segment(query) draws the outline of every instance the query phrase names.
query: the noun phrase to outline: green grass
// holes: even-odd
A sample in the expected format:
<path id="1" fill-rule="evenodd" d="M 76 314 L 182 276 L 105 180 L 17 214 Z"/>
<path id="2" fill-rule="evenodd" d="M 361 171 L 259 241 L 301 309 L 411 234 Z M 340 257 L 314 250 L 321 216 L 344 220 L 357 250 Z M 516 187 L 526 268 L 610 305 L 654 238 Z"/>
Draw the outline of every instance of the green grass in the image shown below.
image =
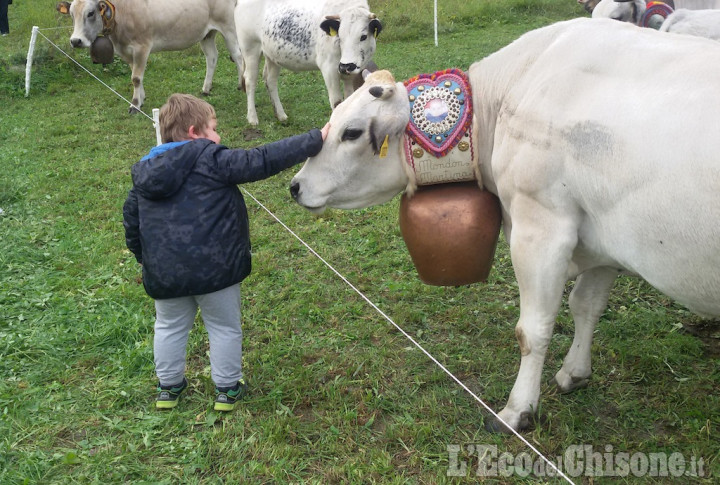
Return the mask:
<path id="1" fill-rule="evenodd" d="M 213 412 L 207 341 L 200 324 L 192 334 L 188 350 L 189 391 L 174 412 L 155 412 L 152 349 L 154 308 L 138 280 L 140 270 L 124 246 L 121 208 L 130 185 L 129 167 L 154 145 L 154 131 L 147 117 L 127 115 L 126 105 L 42 39 L 38 39 L 30 97 L 24 97 L 24 62 L 32 24 L 45 28 L 70 24 L 54 12 L 54 0 L 17 1 L 10 8 L 11 35 L 0 40 L 0 230 L 0 483 L 453 483 L 473 480 L 476 462 L 466 449 L 460 456 L 469 466 L 467 479 L 448 478 L 448 445 L 489 444 L 516 455 L 527 448 L 515 438 L 485 433 L 482 408 L 253 202 L 249 200 L 255 271 L 243 284 L 245 365 L 252 393 L 247 401 L 229 417 Z M 704 458 L 705 482 L 713 483 L 720 474 L 720 379 L 716 323 L 706 325 L 641 281 L 621 278 L 600 323 L 594 345 L 594 377 L 589 388 L 561 397 L 544 385 L 541 404 L 542 424 L 524 436 L 552 458 L 578 443 L 632 453 L 674 452 Z M 505 243 L 501 242 L 489 283 L 457 288 L 430 287 L 420 284 L 397 227 L 398 199 L 379 208 L 312 216 L 290 200 L 287 186 L 296 169 L 245 187 L 496 410 L 503 406 L 516 375 L 519 355 L 513 332 L 519 309 L 518 292 Z M 432 3 L 376 1 L 370 3 L 385 23 L 376 60 L 402 78 L 449 67 L 466 67 L 532 28 L 585 13 L 573 0 L 441 2 L 440 48 L 432 43 Z M 236 89 L 234 66 L 222 56 L 210 100 L 216 108 L 225 145 L 250 147 L 323 125 L 330 112 L 320 73 L 282 73 L 279 90 L 291 120 L 277 124 L 265 90 L 258 90 L 259 139 L 246 141 L 245 100 Z M 177 90 L 199 95 L 205 66 L 199 47 L 187 51 L 152 55 L 145 79 L 147 113 Z M 91 64 L 86 50 L 68 53 L 128 99 L 131 92 L 129 68 L 118 60 L 106 69 Z M 561 311 L 545 369 L 545 379 L 556 373 L 572 338 L 572 322 L 565 306 Z M 54 43 L 66 48 L 69 29 L 43 31 Z M 579 478 L 578 482 L 635 483 L 639 478 L 612 479 Z M 710 335 L 705 341 L 682 330 L 690 325 Z M 497 482 L 534 483 L 537 478 L 510 477 Z M 671 483 L 673 478 L 643 478 L 648 483 Z"/>

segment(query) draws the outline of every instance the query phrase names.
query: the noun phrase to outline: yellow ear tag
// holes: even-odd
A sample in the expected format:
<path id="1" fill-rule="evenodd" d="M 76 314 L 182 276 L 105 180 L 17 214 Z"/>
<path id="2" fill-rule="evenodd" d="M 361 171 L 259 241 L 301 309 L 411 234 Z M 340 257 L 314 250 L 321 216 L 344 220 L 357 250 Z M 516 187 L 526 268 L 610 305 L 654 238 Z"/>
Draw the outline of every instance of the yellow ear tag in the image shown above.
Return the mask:
<path id="1" fill-rule="evenodd" d="M 332 36 L 337 36 L 338 33 L 337 30 L 331 27 L 330 26 L 330 31 L 329 35 Z"/>
<path id="2" fill-rule="evenodd" d="M 379 154 L 379 158 L 384 158 L 387 156 L 388 150 L 389 139 L 389 135 L 386 135 L 382 145 L 381 146 Z"/>

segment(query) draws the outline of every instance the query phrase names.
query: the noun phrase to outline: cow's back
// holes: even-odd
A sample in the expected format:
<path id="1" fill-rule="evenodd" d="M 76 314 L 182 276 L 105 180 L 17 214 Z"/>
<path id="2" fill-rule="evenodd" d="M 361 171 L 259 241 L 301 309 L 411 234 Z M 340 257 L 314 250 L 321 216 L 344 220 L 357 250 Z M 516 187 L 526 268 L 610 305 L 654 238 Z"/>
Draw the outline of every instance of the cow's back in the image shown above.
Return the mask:
<path id="1" fill-rule="evenodd" d="M 151 45 L 151 51 L 179 50 L 187 48 L 197 43 L 205 37 L 210 30 L 217 30 L 219 26 L 227 24 L 227 18 L 232 19 L 233 10 L 231 1 L 226 0 L 115 0 L 117 20 L 116 30 L 112 37 L 115 42 L 121 46 Z"/>
<path id="2" fill-rule="evenodd" d="M 554 212 L 562 212 L 577 225 L 578 245 L 573 263 L 579 272 L 597 266 L 612 266 L 637 273 L 664 292 L 701 314 L 720 314 L 720 194 L 720 90 L 716 89 L 720 74 L 720 45 L 706 39 L 672 36 L 614 21 L 578 19 L 528 33 L 516 42 L 471 67 L 470 75 L 476 95 L 474 101 L 481 128 L 480 151 L 484 180 L 497 191 L 506 210 L 520 197 L 531 197 Z"/>
<path id="3" fill-rule="evenodd" d="M 321 14 L 323 2 L 304 0 L 295 1 L 289 0 L 272 1 L 266 0 L 240 0 L 237 8 L 247 15 L 236 15 L 236 24 L 239 36 L 246 36 L 245 45 L 257 42 L 261 43 L 263 55 L 285 68 L 296 71 L 317 69 L 316 54 L 318 41 L 324 33 L 320 30 Z"/>

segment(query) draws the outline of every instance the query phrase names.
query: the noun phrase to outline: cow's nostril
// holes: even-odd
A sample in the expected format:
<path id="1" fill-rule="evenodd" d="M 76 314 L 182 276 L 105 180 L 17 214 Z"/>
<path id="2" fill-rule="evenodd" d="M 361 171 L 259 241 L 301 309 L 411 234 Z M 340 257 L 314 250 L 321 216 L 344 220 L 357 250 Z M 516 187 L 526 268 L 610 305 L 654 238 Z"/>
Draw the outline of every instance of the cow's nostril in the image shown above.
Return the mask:
<path id="1" fill-rule="evenodd" d="M 293 199 L 297 200 L 299 193 L 300 188 L 299 183 L 295 182 L 297 183 L 292 183 L 290 187 L 290 193 L 293 198 Z"/>
<path id="2" fill-rule="evenodd" d="M 76 48 L 81 46 L 81 40 L 77 38 L 72 38 L 70 41 L 72 47 Z"/>

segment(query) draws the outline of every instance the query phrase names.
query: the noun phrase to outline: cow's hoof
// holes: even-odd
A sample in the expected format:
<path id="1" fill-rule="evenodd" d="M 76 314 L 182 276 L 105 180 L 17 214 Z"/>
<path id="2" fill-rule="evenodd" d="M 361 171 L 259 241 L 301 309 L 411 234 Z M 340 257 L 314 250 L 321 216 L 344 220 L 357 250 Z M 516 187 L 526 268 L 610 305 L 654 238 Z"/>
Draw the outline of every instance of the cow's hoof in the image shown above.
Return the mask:
<path id="1" fill-rule="evenodd" d="M 495 433 L 512 434 L 513 432 L 511 428 L 507 425 L 496 418 L 485 421 L 485 430 L 489 432 Z M 520 420 L 516 431 L 523 431 L 531 428 L 531 426 L 535 424 L 536 420 L 535 416 L 529 412 L 523 412 L 520 416 Z"/>
<path id="2" fill-rule="evenodd" d="M 134 105 L 131 105 L 128 110 L 128 112 L 130 115 L 134 115 L 140 112 L 140 108 Z"/>
<path id="3" fill-rule="evenodd" d="M 210 92 L 208 91 L 202 91 L 201 95 L 205 97 L 206 97 L 210 96 Z"/>
<path id="4" fill-rule="evenodd" d="M 590 379 L 589 377 L 585 378 L 579 377 L 571 377 L 567 380 L 563 380 L 562 384 L 558 379 L 557 375 L 549 381 L 549 385 L 556 387 L 557 391 L 562 394 L 568 394 L 576 390 L 584 388 L 588 386 Z"/>

